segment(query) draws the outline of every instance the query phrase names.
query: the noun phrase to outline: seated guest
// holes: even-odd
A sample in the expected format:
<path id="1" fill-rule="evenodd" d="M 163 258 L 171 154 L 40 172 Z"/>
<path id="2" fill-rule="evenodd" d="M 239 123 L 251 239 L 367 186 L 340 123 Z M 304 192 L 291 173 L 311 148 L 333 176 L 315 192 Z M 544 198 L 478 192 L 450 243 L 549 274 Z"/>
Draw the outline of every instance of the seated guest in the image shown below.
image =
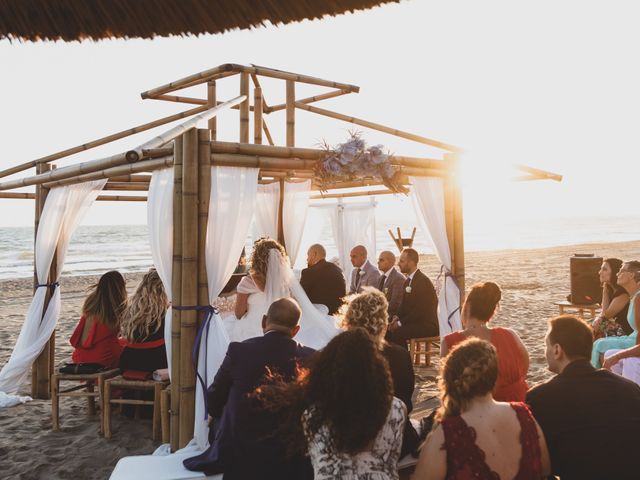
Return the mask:
<path id="1" fill-rule="evenodd" d="M 606 258 L 603 262 L 599 273 L 600 281 L 603 287 L 602 298 L 602 312 L 593 323 L 594 339 L 609 336 L 620 336 L 632 334 L 633 330 L 630 326 L 626 318 L 628 313 L 629 297 L 628 293 L 622 287 L 617 284 L 617 275 L 622 265 L 622 260 L 615 258 Z"/>
<path id="2" fill-rule="evenodd" d="M 75 363 L 97 364 L 107 368 L 117 368 L 122 346 L 118 341 L 118 334 L 121 314 L 127 300 L 127 293 L 123 276 L 118 271 L 109 271 L 102 276 L 96 285 L 92 286 L 93 291 L 87 297 L 82 308 L 82 316 L 71 337 L 70 342 L 74 349 L 71 360 Z"/>
<path id="3" fill-rule="evenodd" d="M 638 478 L 637 460 L 638 434 L 640 430 L 640 387 L 606 370 L 596 370 L 589 362 L 593 340 L 591 329 L 582 319 L 566 315 L 551 319 L 546 339 L 546 354 L 549 370 L 557 374 L 554 378 L 531 389 L 527 395 L 527 402 L 545 434 L 551 458 L 552 474 L 561 476 L 562 480 L 603 479 L 629 480 Z"/>
<path id="4" fill-rule="evenodd" d="M 308 248 L 307 257 L 307 263 L 308 267 L 302 270 L 300 282 L 307 295 L 312 303 L 324 305 L 328 308 L 328 312 L 331 316 L 336 313 L 342 304 L 342 299 L 345 295 L 346 289 L 344 277 L 339 267 L 333 263 L 326 261 L 326 252 L 324 247 L 319 244 L 315 244 Z"/>
<path id="5" fill-rule="evenodd" d="M 377 288 L 384 293 L 389 305 L 388 312 L 390 318 L 399 314 L 399 312 L 404 292 L 404 284 L 406 277 L 395 269 L 396 257 L 391 251 L 384 251 L 380 253 L 378 261 L 378 268 L 382 274 L 379 281 Z"/>
<path id="6" fill-rule="evenodd" d="M 313 350 L 299 344 L 293 340 L 299 329 L 300 308 L 291 298 L 281 298 L 272 303 L 263 319 L 264 336 L 252 338 L 239 343 L 233 341 L 229 346 L 225 358 L 208 391 L 208 413 L 213 419 L 213 426 L 210 431 L 210 446 L 204 453 L 184 461 L 184 465 L 188 470 L 202 471 L 209 475 L 223 473 L 224 480 L 257 478 L 264 479 L 313 478 L 309 462 L 302 457 L 287 458 L 282 443 L 276 438 L 266 438 L 277 426 L 277 419 L 272 415 L 259 409 L 254 398 L 249 395 L 265 381 L 265 374 L 277 375 L 282 381 L 292 380 L 296 373 L 298 363 L 312 354 Z"/>
<path id="7" fill-rule="evenodd" d="M 380 277 L 380 273 L 376 267 L 369 262 L 367 249 L 362 245 L 357 245 L 350 251 L 350 259 L 354 269 L 351 274 L 351 279 L 350 283 L 349 294 L 359 293 L 364 286 L 370 286 L 377 287 Z"/>
<path id="8" fill-rule="evenodd" d="M 348 304 L 344 315 L 343 324 L 347 329 L 362 328 L 372 336 L 388 363 L 393 383 L 394 396 L 403 401 L 407 410 L 407 414 L 411 413 L 413 407 L 412 400 L 415 384 L 413 365 L 408 351 L 398 345 L 386 342 L 384 338 L 388 322 L 387 305 L 386 299 L 382 293 L 370 287 L 365 287 L 362 293 L 348 298 Z M 408 419 L 405 423 L 401 456 L 414 452 L 418 446 L 418 434 Z"/>
<path id="9" fill-rule="evenodd" d="M 406 341 L 412 338 L 433 337 L 439 335 L 439 326 L 437 314 L 438 299 L 432 283 L 418 268 L 419 257 L 417 251 L 411 248 L 407 248 L 400 254 L 399 266 L 402 273 L 407 276 L 403 286 L 404 291 L 400 310 L 397 316 L 393 317 L 388 329 L 386 340 L 406 348 Z"/>
<path id="10" fill-rule="evenodd" d="M 260 397 L 265 407 L 275 413 L 286 412 L 286 419 L 274 435 L 278 438 L 286 438 L 290 451 L 300 454 L 306 451 L 310 456 L 316 480 L 348 479 L 353 480 L 389 480 L 398 478 L 397 465 L 400 454 L 403 428 L 406 417 L 406 409 L 402 401 L 393 397 L 393 387 L 387 363 L 369 334 L 360 327 L 337 335 L 313 359 L 309 370 L 301 373 L 296 382 L 287 384 L 274 384 L 261 387 Z"/>
<path id="11" fill-rule="evenodd" d="M 446 335 L 441 345 L 441 355 L 446 356 L 448 351 L 456 344 L 470 337 L 476 337 L 489 342 L 496 348 L 498 363 L 498 375 L 493 394 L 495 400 L 504 402 L 515 401 L 523 402 L 528 388 L 525 380 L 529 365 L 529 355 L 524 345 L 516 332 L 511 329 L 500 327 L 489 327 L 488 323 L 494 316 L 501 298 L 501 291 L 497 284 L 490 282 L 473 285 L 467 297 L 462 310 L 461 318 L 464 330 Z"/>
<path id="12" fill-rule="evenodd" d="M 419 480 L 453 479 L 460 480 L 483 479 L 499 479 L 538 480 L 544 478 L 550 471 L 549 456 L 543 433 L 525 403 L 496 403 L 492 394 L 498 374 L 498 366 L 495 347 L 483 340 L 472 338 L 459 343 L 442 362 L 439 386 L 442 405 L 436 415 L 437 426 L 429 435 L 422 448 L 414 479 Z"/>
<path id="13" fill-rule="evenodd" d="M 135 370 L 147 372 L 167 368 L 167 359 L 164 338 L 164 317 L 169 303 L 161 280 L 156 270 L 152 268 L 144 276 L 123 312 L 121 322 L 121 333 L 125 344 L 120 360 L 120 370 Z"/>
<path id="14" fill-rule="evenodd" d="M 625 350 L 635 346 L 637 341 L 638 321 L 640 318 L 636 318 L 636 313 L 640 308 L 638 305 L 638 294 L 640 291 L 640 262 L 636 261 L 624 262 L 617 275 L 617 284 L 626 291 L 630 298 L 627 316 L 628 323 L 633 330 L 632 334 L 624 336 L 600 338 L 594 342 L 591 357 L 592 364 L 598 369 L 602 366 L 603 359 L 605 351 L 617 349 Z M 613 364 L 610 360 L 608 368 Z"/>

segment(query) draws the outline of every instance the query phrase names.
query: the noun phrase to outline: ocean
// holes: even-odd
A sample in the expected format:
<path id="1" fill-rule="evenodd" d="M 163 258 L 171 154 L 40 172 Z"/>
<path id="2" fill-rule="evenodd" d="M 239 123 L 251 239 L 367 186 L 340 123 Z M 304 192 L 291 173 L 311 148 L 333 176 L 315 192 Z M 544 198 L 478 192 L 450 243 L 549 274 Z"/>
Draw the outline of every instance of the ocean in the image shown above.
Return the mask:
<path id="1" fill-rule="evenodd" d="M 496 221 L 465 222 L 465 250 L 472 251 L 545 248 L 564 245 L 618 242 L 640 240 L 640 217 L 613 217 L 513 219 Z M 62 275 L 79 275 L 100 274 L 108 270 L 115 269 L 125 272 L 146 271 L 152 264 L 146 225 L 97 226 L 81 225 L 72 239 Z M 0 227 L 0 280 L 33 276 L 33 253 L 34 233 L 32 227 Z M 329 258 L 337 254 L 328 219 L 310 216 L 308 220 L 314 224 L 305 233 L 296 267 L 300 268 L 304 265 L 305 257 L 304 252 L 309 244 L 319 242 L 326 246 Z M 385 249 L 395 251 L 395 247 L 387 231 L 400 227 L 404 237 L 408 236 L 416 223 L 408 220 L 397 221 L 382 218 L 376 220 L 376 246 L 378 251 Z M 421 253 L 432 253 L 429 243 L 418 227 L 414 247 Z M 616 256 L 614 252 L 599 252 L 598 254 Z M 247 237 L 247 246 L 251 246 L 252 238 Z"/>

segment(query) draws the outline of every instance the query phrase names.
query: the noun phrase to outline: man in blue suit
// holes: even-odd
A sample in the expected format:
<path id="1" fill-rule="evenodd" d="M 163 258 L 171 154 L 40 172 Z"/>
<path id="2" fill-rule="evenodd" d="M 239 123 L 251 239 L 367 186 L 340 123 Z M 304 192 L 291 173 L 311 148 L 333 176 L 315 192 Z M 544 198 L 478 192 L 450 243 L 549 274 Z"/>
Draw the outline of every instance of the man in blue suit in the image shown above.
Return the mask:
<path id="1" fill-rule="evenodd" d="M 269 372 L 279 375 L 286 380 L 291 380 L 295 377 L 297 365 L 313 353 L 313 349 L 298 344 L 293 338 L 299 330 L 300 309 L 296 302 L 289 298 L 281 298 L 274 302 L 262 320 L 263 336 L 249 339 L 243 342 L 232 342 L 229 346 L 225 358 L 208 391 L 208 412 L 214 423 L 210 431 L 210 446 L 203 454 L 184 460 L 186 469 L 213 474 L 223 473 L 224 480 L 243 479 L 302 479 L 313 478 L 313 471 L 307 458 L 286 457 L 284 445 L 271 435 L 278 425 L 278 419 L 262 409 L 251 394 L 266 380 L 265 375 Z"/>

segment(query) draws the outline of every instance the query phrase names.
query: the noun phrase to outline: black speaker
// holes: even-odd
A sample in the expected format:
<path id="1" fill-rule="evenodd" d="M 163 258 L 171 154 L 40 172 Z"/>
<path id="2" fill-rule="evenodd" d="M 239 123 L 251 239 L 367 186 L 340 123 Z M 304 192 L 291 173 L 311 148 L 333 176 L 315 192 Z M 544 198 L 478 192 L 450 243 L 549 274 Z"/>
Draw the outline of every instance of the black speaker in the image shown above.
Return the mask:
<path id="1" fill-rule="evenodd" d="M 574 304 L 584 304 L 601 303 L 602 299 L 602 287 L 599 280 L 599 271 L 603 260 L 602 257 L 596 257 L 592 254 L 588 255 L 582 254 L 576 254 L 570 258 L 570 270 L 571 302 Z"/>

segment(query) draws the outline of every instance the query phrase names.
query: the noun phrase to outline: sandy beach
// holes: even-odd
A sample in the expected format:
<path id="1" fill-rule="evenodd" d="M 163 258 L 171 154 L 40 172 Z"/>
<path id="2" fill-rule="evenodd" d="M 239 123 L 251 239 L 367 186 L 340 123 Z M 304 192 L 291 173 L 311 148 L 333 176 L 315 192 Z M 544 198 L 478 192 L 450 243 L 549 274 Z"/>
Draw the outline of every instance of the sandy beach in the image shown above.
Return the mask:
<path id="1" fill-rule="evenodd" d="M 0 476 L 4 478 L 37 479 L 103 479 L 108 478 L 118 459 L 124 456 L 151 453 L 158 445 L 151 440 L 151 424 L 149 420 L 135 421 L 116 415 L 113 424 L 113 437 L 109 442 L 98 434 L 98 417 L 86 417 L 86 401 L 64 398 L 61 403 L 61 432 L 51 432 L 51 401 L 36 400 L 13 408 L 0 410 Z M 467 287 L 478 281 L 494 280 L 503 288 L 503 300 L 494 324 L 514 328 L 520 335 L 529 351 L 531 362 L 528 379 L 530 387 L 552 376 L 547 370 L 544 355 L 544 339 L 547 319 L 558 313 L 553 302 L 564 298 L 569 292 L 569 257 L 575 253 L 594 253 L 601 256 L 613 256 L 625 259 L 636 259 L 640 250 L 640 242 L 567 246 L 535 250 L 509 250 L 466 253 L 466 277 Z M 8 360 L 30 302 L 32 293 L 32 279 L 0 281 L 0 366 Z M 98 278 L 97 277 L 62 277 L 62 310 L 56 334 L 56 365 L 70 357 L 71 349 L 68 340 L 79 317 L 81 306 L 87 290 Z M 419 382 L 415 391 L 416 417 L 420 417 L 436 405 L 435 390 L 436 361 L 434 367 L 418 369 Z M 436 260 L 430 256 L 423 256 L 421 264 L 423 270 L 433 279 L 438 271 Z M 126 274 L 129 293 L 133 292 L 142 274 Z M 21 394 L 30 395 L 30 377 L 21 388 Z"/>

